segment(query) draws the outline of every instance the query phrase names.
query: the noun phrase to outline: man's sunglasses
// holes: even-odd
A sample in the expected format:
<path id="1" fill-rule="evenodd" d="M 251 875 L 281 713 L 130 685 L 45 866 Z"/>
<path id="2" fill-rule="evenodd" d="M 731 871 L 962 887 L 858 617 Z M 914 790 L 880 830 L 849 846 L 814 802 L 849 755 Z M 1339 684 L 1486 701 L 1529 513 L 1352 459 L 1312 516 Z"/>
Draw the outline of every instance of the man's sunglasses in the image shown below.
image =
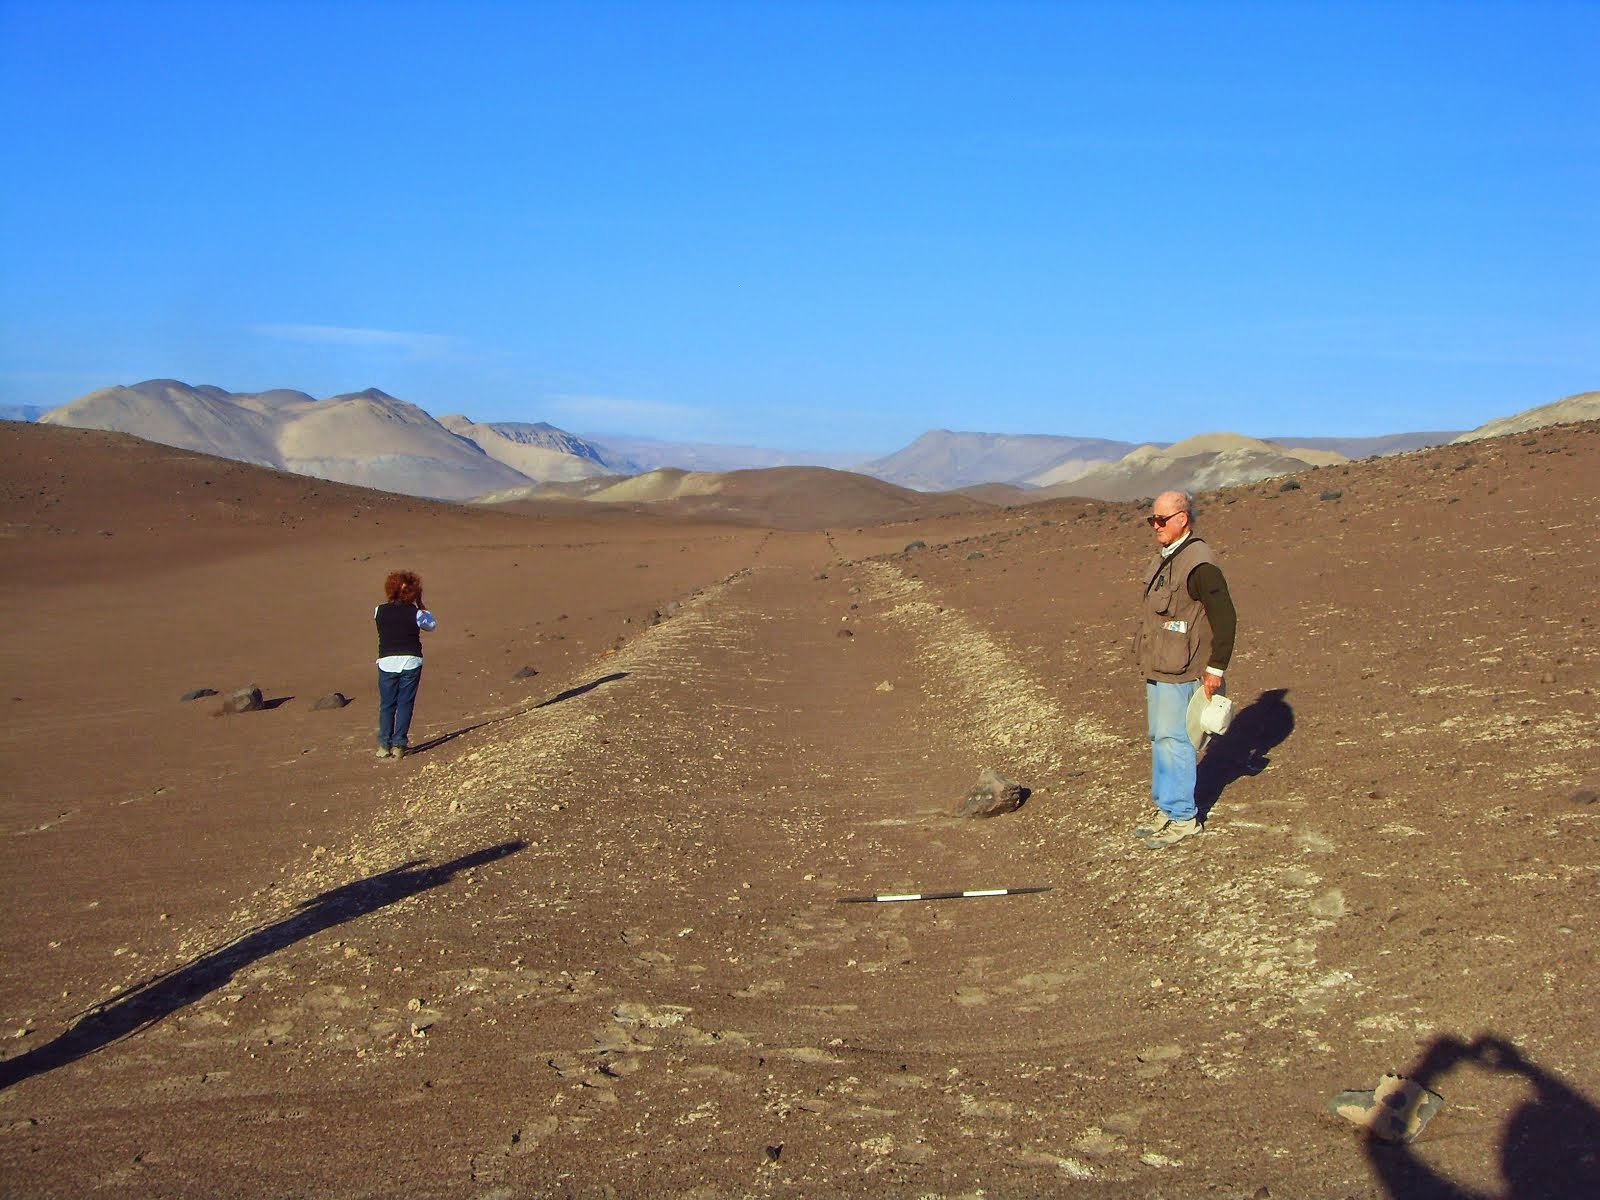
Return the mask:
<path id="1" fill-rule="evenodd" d="M 1164 516 L 1160 515 L 1151 515 L 1146 518 L 1148 524 L 1152 527 L 1163 527 L 1171 520 L 1178 516 L 1186 514 L 1181 511 L 1170 514 Z"/>

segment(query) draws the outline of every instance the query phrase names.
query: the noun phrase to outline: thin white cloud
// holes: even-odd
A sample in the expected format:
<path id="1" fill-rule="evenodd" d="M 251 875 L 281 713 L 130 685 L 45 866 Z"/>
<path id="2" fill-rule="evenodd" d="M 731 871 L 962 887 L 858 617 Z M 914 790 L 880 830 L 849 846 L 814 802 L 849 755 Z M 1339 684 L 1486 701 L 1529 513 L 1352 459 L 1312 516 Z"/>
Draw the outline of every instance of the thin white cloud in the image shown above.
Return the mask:
<path id="1" fill-rule="evenodd" d="M 304 324 L 260 324 L 252 327 L 252 332 L 258 335 L 283 340 L 310 344 L 333 345 L 367 349 L 395 348 L 414 361 L 449 357 L 458 340 L 450 336 L 426 333 Z"/>

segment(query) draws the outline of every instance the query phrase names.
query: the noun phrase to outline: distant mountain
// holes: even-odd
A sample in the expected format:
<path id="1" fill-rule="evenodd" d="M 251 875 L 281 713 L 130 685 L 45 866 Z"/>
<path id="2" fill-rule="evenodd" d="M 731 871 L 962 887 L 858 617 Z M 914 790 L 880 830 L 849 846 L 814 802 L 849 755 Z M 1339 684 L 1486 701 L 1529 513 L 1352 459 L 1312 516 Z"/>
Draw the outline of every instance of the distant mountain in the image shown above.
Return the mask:
<path id="1" fill-rule="evenodd" d="M 1449 443 L 1456 438 L 1459 431 L 1424 431 L 1369 437 L 1272 437 L 1263 439 L 1276 445 L 1310 449 L 1331 450 L 1351 460 L 1390 455 Z"/>
<path id="2" fill-rule="evenodd" d="M 862 460 L 859 453 L 802 450 L 788 451 L 761 447 L 666 441 L 613 433 L 581 434 L 583 441 L 595 448 L 609 464 L 628 464 L 631 471 L 640 472 L 666 468 L 719 472 L 786 466 L 811 466 L 838 469 L 853 467 Z"/>
<path id="3" fill-rule="evenodd" d="M 1555 424 L 1600 419 L 1600 391 L 1590 391 L 1570 395 L 1560 400 L 1492 421 L 1454 438 L 1455 442 L 1461 443 L 1528 431 Z"/>
<path id="4" fill-rule="evenodd" d="M 1045 435 L 1020 435 L 940 430 L 926 432 L 903 449 L 857 467 L 862 472 L 899 485 L 925 491 L 947 491 L 987 483 L 1033 484 L 1043 476 L 1050 484 L 1080 474 L 1098 464 L 1114 461 L 1133 449 L 1136 444 L 1100 439 Z"/>
<path id="5" fill-rule="evenodd" d="M 1140 446 L 1115 463 L 1103 465 L 1072 481 L 1056 484 L 1034 494 L 1039 497 L 1081 496 L 1109 500 L 1125 500 L 1152 497 L 1166 490 L 1200 491 L 1224 487 L 1300 471 L 1309 466 L 1323 466 L 1348 461 L 1343 455 L 1324 449 L 1288 448 L 1233 433 L 1215 433 L 1197 436 L 1167 447 L 1152 445 Z"/>
<path id="6" fill-rule="evenodd" d="M 153 380 L 132 386 L 101 389 L 41 415 L 40 423 L 116 431 L 189 450 L 331 480 L 403 494 L 442 499 L 465 499 L 494 489 L 528 483 L 527 477 L 485 454 L 477 445 L 448 431 L 422 409 L 374 389 L 319 401 L 301 392 L 282 390 L 236 395 L 214 386 L 191 386 L 175 380 Z"/>
<path id="7" fill-rule="evenodd" d="M 783 529 L 820 529 L 832 526 L 857 526 L 986 510 L 992 505 L 958 493 L 935 495 L 903 488 L 866 475 L 814 467 L 775 467 L 722 472 L 687 471 L 665 467 L 575 495 L 567 485 L 549 485 L 531 493 L 502 493 L 479 501 L 509 504 L 536 511 L 553 501 L 567 505 L 584 503 L 717 521 L 751 523 Z"/>
<path id="8" fill-rule="evenodd" d="M 640 469 L 629 460 L 613 456 L 589 442 L 547 423 L 526 423 L 510 422 L 476 423 L 462 415 L 447 415 L 439 422 L 452 432 L 471 441 L 492 458 L 512 468 L 530 479 L 543 482 L 570 481 L 598 475 L 632 473 Z"/>
<path id="9" fill-rule="evenodd" d="M 0 421 L 33 422 L 48 410 L 41 406 L 21 405 L 0 405 Z"/>

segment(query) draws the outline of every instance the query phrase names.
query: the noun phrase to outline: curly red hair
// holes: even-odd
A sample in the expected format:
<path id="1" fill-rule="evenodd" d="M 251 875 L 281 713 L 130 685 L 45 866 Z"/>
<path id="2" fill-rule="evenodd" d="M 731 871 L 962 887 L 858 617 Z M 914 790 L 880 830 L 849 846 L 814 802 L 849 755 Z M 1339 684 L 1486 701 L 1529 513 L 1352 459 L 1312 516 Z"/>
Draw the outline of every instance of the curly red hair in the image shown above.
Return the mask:
<path id="1" fill-rule="evenodd" d="M 384 587 L 388 601 L 392 603 L 413 603 L 422 595 L 422 580 L 416 573 L 409 571 L 394 571 L 387 576 Z"/>

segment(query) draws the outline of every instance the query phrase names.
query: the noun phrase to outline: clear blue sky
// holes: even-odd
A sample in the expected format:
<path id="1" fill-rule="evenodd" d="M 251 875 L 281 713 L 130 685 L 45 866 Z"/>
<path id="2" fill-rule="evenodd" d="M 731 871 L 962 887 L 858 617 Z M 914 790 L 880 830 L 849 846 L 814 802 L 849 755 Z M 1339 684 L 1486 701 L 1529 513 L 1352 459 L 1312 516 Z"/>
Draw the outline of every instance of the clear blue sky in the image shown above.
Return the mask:
<path id="1" fill-rule="evenodd" d="M 99 386 L 165 376 L 242 391 L 291 386 L 322 396 L 374 385 L 432 411 L 490 420 L 548 420 L 567 429 L 813 449 L 892 450 L 930 427 L 1169 440 L 1208 430 L 1314 435 L 1463 427 L 1600 385 L 1600 11 L 1596 3 L 741 3 L 172 3 L 0 0 L 0 403 L 57 405 Z"/>

